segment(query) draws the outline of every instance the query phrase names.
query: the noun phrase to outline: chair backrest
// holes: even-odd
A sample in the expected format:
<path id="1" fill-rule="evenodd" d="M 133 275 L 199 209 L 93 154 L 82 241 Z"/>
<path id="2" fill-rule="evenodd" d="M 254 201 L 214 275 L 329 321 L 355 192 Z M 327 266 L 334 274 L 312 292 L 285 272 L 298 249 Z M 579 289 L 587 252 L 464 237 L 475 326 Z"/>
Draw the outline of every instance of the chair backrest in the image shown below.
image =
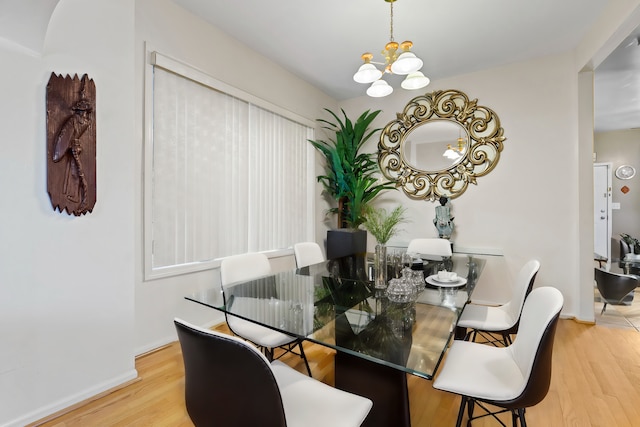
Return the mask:
<path id="1" fill-rule="evenodd" d="M 630 252 L 630 247 L 627 243 L 627 242 L 622 239 L 620 241 L 620 257 L 621 259 L 625 257 L 625 255 L 629 254 Z"/>
<path id="2" fill-rule="evenodd" d="M 622 260 L 624 259 L 626 255 L 630 253 L 630 246 L 622 239 L 620 239 L 620 248 L 619 259 Z M 620 260 L 619 264 L 619 268 L 623 268 L 623 264 Z"/>
<path id="3" fill-rule="evenodd" d="M 532 290 L 538 272 L 540 267 L 540 262 L 537 260 L 529 260 L 519 271 L 514 282 L 513 293 L 510 301 L 503 305 L 503 309 L 505 309 L 516 322 L 514 327 L 516 328 L 521 315 L 525 300 Z M 517 328 L 516 330 L 511 333 L 517 333 Z"/>
<path id="4" fill-rule="evenodd" d="M 174 322 L 182 350 L 185 372 L 185 401 L 188 414 L 196 427 L 217 425 L 234 427 L 253 425 L 286 426 L 285 414 L 279 389 L 269 363 L 263 355 L 249 344 L 238 338 L 198 327 L 176 318 Z"/>
<path id="5" fill-rule="evenodd" d="M 525 302 L 520 323 L 520 330 L 513 343 L 509 348 L 526 381 L 522 393 L 516 398 L 510 401 L 500 401 L 499 406 L 511 409 L 516 408 L 523 408 L 533 406 L 543 400 L 548 391 L 551 379 L 552 353 L 555 333 L 559 317 L 563 304 L 563 297 L 560 291 L 552 287 L 541 287 L 531 291 Z"/>
<path id="6" fill-rule="evenodd" d="M 417 238 L 412 240 L 411 240 L 407 248 L 407 253 L 423 255 L 436 255 L 448 257 L 452 256 L 451 242 L 447 239 L 439 238 Z"/>
<path id="7" fill-rule="evenodd" d="M 320 245 L 315 242 L 301 242 L 294 245 L 294 252 L 297 268 L 301 268 L 310 265 L 320 263 L 325 261 Z"/>
<path id="8" fill-rule="evenodd" d="M 262 253 L 245 253 L 224 258 L 221 262 L 220 268 L 221 282 L 223 287 L 233 283 L 250 280 L 271 274 L 271 266 L 268 257 Z"/>
<path id="9" fill-rule="evenodd" d="M 604 299 L 611 303 L 614 303 L 621 300 L 638 286 L 640 286 L 640 280 L 637 276 L 631 275 L 620 274 L 604 270 L 603 268 L 595 267 L 595 277 L 597 288 Z"/>

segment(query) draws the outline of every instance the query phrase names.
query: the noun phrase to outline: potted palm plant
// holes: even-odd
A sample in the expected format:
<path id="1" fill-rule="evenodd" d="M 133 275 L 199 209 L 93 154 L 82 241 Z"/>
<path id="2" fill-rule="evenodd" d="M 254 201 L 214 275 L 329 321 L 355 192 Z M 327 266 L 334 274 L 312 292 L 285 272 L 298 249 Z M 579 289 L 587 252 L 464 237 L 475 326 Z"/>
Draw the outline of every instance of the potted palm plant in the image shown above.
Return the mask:
<path id="1" fill-rule="evenodd" d="M 381 128 L 369 129 L 370 125 L 380 112 L 380 110 L 372 111 L 368 110 L 361 114 L 354 122 L 348 118 L 345 112 L 341 110 L 343 119 L 329 109 L 324 109 L 333 117 L 333 121 L 318 119 L 331 137 L 327 140 L 308 140 L 325 158 L 325 172 L 316 179 L 323 185 L 325 193 L 335 200 L 336 206 L 330 209 L 329 213 L 336 213 L 338 218 L 338 229 L 328 231 L 327 239 L 327 258 L 334 258 L 366 251 L 366 231 L 359 229 L 365 221 L 366 206 L 383 190 L 396 188 L 392 182 L 379 182 L 376 176 L 379 169 L 374 153 L 364 153 L 360 151 L 362 147 Z"/>

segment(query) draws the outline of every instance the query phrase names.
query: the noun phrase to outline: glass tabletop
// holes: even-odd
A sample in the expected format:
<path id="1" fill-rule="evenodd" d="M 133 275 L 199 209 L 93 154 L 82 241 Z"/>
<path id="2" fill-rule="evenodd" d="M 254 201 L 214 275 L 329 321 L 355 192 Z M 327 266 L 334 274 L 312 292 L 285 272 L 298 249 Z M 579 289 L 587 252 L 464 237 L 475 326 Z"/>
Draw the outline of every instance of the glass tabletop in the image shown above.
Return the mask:
<path id="1" fill-rule="evenodd" d="M 226 286 L 220 302 L 220 289 L 210 289 L 187 296 L 186 299 L 276 330 L 429 379 L 433 377 L 451 338 L 461 310 L 469 299 L 485 265 L 487 256 L 455 254 L 449 259 L 422 260 L 410 268 L 422 271 L 426 277 L 433 275 L 446 264 L 447 270 L 457 272 L 461 285 L 447 284 L 441 287 L 423 283 L 414 302 L 396 302 L 388 300 L 385 289 L 375 289 L 369 278 L 370 260 L 366 257 L 350 257 L 326 262 L 295 270 L 286 271 L 249 281 Z"/>

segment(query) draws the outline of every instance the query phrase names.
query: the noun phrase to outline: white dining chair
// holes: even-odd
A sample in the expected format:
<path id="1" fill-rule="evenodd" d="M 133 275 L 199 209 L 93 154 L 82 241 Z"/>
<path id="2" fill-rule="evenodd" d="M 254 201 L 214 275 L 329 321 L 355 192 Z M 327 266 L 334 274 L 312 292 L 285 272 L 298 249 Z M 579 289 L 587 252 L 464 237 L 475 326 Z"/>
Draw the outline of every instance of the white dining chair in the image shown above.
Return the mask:
<path id="1" fill-rule="evenodd" d="M 457 324 L 458 335 L 464 335 L 465 340 L 475 341 L 477 334 L 484 335 L 488 342 L 495 345 L 499 342 L 505 345 L 511 344 L 511 335 L 517 333 L 520 317 L 525 300 L 533 288 L 534 282 L 540 267 L 540 262 L 536 260 L 529 260 L 520 270 L 514 282 L 512 297 L 507 303 L 497 306 L 488 306 L 470 303 L 465 306 Z M 492 333 L 501 337 L 501 341 L 494 340 Z"/>
<path id="2" fill-rule="evenodd" d="M 333 426 L 356 427 L 361 425 L 372 408 L 372 401 L 367 398 L 335 388 L 300 373 L 280 361 L 270 361 L 252 345 L 236 337 L 195 326 L 180 319 L 173 319 L 178 334 L 185 370 L 185 403 L 189 416 L 196 427 L 218 425 L 228 427 L 261 426 L 284 427 L 318 427 Z"/>
<path id="3" fill-rule="evenodd" d="M 525 415 L 525 408 L 533 406 L 542 401 L 548 392 L 551 379 L 552 354 L 555 332 L 563 302 L 563 297 L 559 290 L 552 287 L 540 287 L 531 292 L 524 305 L 519 332 L 512 344 L 506 347 L 494 347 L 472 342 L 455 340 L 447 352 L 444 363 L 433 384 L 433 388 L 461 395 L 461 401 L 456 426 L 460 427 L 466 408 L 469 426 L 473 419 L 490 415 L 497 419 L 496 414 L 511 411 L 513 427 L 517 427 L 518 419 L 522 427 L 526 426 Z M 474 408 L 476 404 L 484 411 L 482 415 L 474 416 Z M 484 403 L 499 407 L 498 412 L 488 408 Z"/>
<path id="4" fill-rule="evenodd" d="M 281 348 L 287 352 L 293 352 L 297 346 L 299 350 L 298 354 L 303 360 L 310 377 L 312 374 L 303 347 L 301 339 L 234 316 L 225 313 L 226 321 L 231 331 L 236 335 L 250 341 L 260 348 L 269 360 L 274 360 L 274 352 L 275 348 Z M 269 275 L 271 271 L 271 266 L 267 256 L 261 253 L 246 253 L 229 257 L 223 259 L 220 266 L 221 282 L 226 305 L 226 288 L 231 284 L 250 280 Z"/>
<path id="5" fill-rule="evenodd" d="M 297 268 L 302 268 L 314 264 L 320 263 L 325 261 L 320 245 L 315 242 L 299 242 L 294 245 L 294 254 Z"/>
<path id="6" fill-rule="evenodd" d="M 417 238 L 411 240 L 407 248 L 406 252 L 410 254 L 419 255 L 433 255 L 447 257 L 452 257 L 452 252 L 451 243 L 448 239 L 438 238 Z"/>

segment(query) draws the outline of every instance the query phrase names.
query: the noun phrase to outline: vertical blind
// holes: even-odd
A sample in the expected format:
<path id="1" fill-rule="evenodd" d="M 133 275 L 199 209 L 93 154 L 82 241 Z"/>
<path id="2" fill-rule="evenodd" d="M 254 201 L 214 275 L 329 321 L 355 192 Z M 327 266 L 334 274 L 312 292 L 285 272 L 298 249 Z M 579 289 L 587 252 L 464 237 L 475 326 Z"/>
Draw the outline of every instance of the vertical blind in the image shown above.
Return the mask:
<path id="1" fill-rule="evenodd" d="M 313 129 L 262 107 L 158 66 L 153 66 L 152 130 L 151 215 L 145 217 L 151 220 L 152 247 L 151 270 L 209 262 L 218 258 L 248 251 L 262 251 L 289 247 L 299 241 L 307 240 L 312 232 L 309 219 L 313 217 L 309 195 L 313 193 L 314 182 L 311 169 L 311 149 L 307 140 L 313 138 Z"/>

